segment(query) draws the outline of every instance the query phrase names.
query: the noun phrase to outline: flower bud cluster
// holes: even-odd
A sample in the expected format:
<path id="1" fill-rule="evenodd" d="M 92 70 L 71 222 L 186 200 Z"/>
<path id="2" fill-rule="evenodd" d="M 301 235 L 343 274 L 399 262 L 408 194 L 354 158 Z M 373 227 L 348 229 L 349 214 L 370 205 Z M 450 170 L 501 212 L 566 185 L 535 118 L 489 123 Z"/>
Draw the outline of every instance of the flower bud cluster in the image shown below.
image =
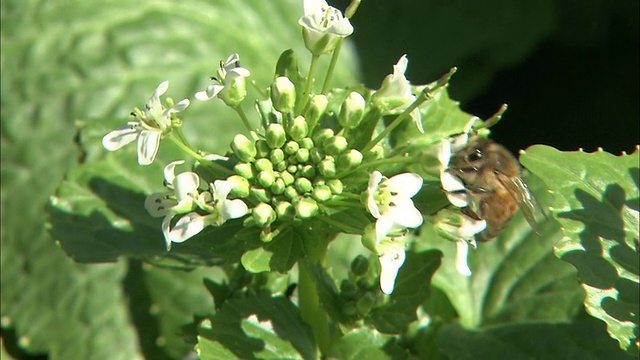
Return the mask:
<path id="1" fill-rule="evenodd" d="M 358 150 L 350 149 L 346 137 L 335 135 L 332 129 L 318 128 L 311 134 L 305 117 L 301 115 L 285 123 L 272 123 L 267 126 L 264 137 L 254 141 L 243 135 L 237 135 L 230 146 L 240 160 L 234 167 L 235 175 L 227 179 L 236 185 L 232 195 L 247 198 L 258 205 L 253 209 L 253 219 L 257 225 L 266 228 L 276 220 L 307 219 L 316 215 L 320 208 L 319 204 L 325 203 L 343 192 L 343 183 L 337 178 L 337 174 L 354 168 L 362 163 L 363 157 Z"/>
<path id="2" fill-rule="evenodd" d="M 342 314 L 354 321 L 364 318 L 369 315 L 371 310 L 380 305 L 384 302 L 384 296 L 378 291 L 377 276 L 377 271 L 373 262 L 362 255 L 358 255 L 352 262 L 348 278 L 341 281 L 340 286 L 340 296 L 342 299 Z"/>

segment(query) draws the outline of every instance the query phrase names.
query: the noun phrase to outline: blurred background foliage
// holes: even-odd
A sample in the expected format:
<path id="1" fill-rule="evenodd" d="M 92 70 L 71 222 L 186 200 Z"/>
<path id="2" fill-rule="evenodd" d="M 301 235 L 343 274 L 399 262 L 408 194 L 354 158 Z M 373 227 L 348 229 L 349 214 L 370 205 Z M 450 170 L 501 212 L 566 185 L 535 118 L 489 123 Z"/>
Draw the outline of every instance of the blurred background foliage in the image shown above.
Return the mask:
<path id="1" fill-rule="evenodd" d="M 66 257 L 45 232 L 45 203 L 63 178 L 66 169 L 82 158 L 74 141 L 76 120 L 125 119 L 133 106 L 141 106 L 160 80 L 170 79 L 169 95 L 181 99 L 207 84 L 206 75 L 214 74 L 216 61 L 237 50 L 260 84 L 269 83 L 277 57 L 287 45 L 304 54 L 296 19 L 301 15 L 301 1 L 223 0 L 178 3 L 171 1 L 70 1 L 4 0 L 1 5 L 2 78 L 1 82 L 2 180 L 2 342 L 12 355 L 49 354 L 50 358 L 71 359 L 89 350 L 93 358 L 114 358 L 110 344 L 117 343 L 123 359 L 142 353 L 171 358 L 170 353 L 160 351 L 141 325 L 148 320 L 147 303 L 127 303 L 155 295 L 136 284 L 143 280 L 151 290 L 154 282 L 175 283 L 170 276 L 130 260 L 100 265 L 81 265 Z M 468 112 L 486 118 L 505 102 L 511 107 L 495 129 L 493 137 L 514 151 L 538 142 L 565 150 L 602 148 L 612 153 L 631 152 L 638 140 L 639 96 L 638 65 L 638 0 L 607 0 L 514 2 L 509 0 L 466 1 L 418 0 L 364 0 L 353 20 L 356 29 L 345 52 L 345 76 L 338 76 L 335 85 L 346 85 L 357 75 L 368 86 L 376 89 L 402 53 L 409 56 L 408 78 L 415 84 L 432 82 L 452 66 L 459 68 L 450 85 L 451 96 Z M 207 144 L 209 149 L 222 152 L 226 145 L 225 136 L 198 136 L 205 127 L 226 135 L 241 129 L 219 102 L 191 105 L 187 131 L 196 136 L 196 145 Z M 86 329 L 111 328 L 108 338 L 94 336 Z M 330 3 L 344 10 L 347 0 L 335 0 Z M 201 274 L 195 274 L 192 283 L 201 287 Z M 182 321 L 190 314 L 183 312 L 172 315 Z M 208 122 L 212 108 L 220 117 Z M 179 321 L 158 319 L 160 323 L 173 325 Z M 104 316 L 93 317 L 97 308 Z M 300 60 L 306 68 L 308 55 Z"/>

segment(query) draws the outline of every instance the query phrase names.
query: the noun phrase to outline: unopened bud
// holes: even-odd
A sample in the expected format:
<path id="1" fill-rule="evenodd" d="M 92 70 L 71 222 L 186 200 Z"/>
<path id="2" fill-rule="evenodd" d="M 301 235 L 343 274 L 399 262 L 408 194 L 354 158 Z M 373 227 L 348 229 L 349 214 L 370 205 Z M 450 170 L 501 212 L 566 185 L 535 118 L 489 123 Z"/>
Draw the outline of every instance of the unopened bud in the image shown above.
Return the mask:
<path id="1" fill-rule="evenodd" d="M 355 149 L 352 149 L 340 155 L 337 160 L 337 168 L 339 172 L 350 170 L 358 166 L 362 163 L 363 157 L 362 153 Z"/>
<path id="2" fill-rule="evenodd" d="M 289 141 L 284 147 L 283 151 L 284 149 L 285 154 L 290 155 L 294 155 L 299 149 L 299 144 L 295 141 Z"/>
<path id="3" fill-rule="evenodd" d="M 290 172 L 286 171 L 282 171 L 280 174 L 280 178 L 282 178 L 286 186 L 292 185 L 295 180 L 295 178 Z"/>
<path id="4" fill-rule="evenodd" d="M 342 181 L 338 179 L 331 179 L 327 181 L 326 180 L 326 184 L 331 190 L 331 191 L 334 195 L 338 195 L 342 193 L 343 191 L 343 186 L 344 188 Z"/>
<path id="5" fill-rule="evenodd" d="M 348 147 L 348 143 L 346 138 L 340 135 L 336 135 L 327 139 L 323 143 L 323 148 L 326 153 L 332 155 L 338 155 L 345 151 Z"/>
<path id="6" fill-rule="evenodd" d="M 286 186 L 282 178 L 277 178 L 270 187 L 271 192 L 274 194 L 279 195 L 283 193 Z"/>
<path id="7" fill-rule="evenodd" d="M 322 176 L 323 175 L 326 178 L 331 178 L 335 177 L 336 173 L 336 166 L 333 157 L 326 157 L 325 159 L 321 161 L 318 165 L 318 170 Z"/>
<path id="8" fill-rule="evenodd" d="M 271 196 L 270 195 L 267 191 L 268 190 L 264 189 L 252 187 L 250 190 L 252 196 L 253 196 L 260 201 L 265 202 L 269 201 Z"/>
<path id="9" fill-rule="evenodd" d="M 286 133 L 284 127 L 280 124 L 276 123 L 272 123 L 268 125 L 266 130 L 265 137 L 267 143 L 271 149 L 278 149 L 282 147 L 286 141 Z"/>
<path id="10" fill-rule="evenodd" d="M 369 264 L 368 260 L 365 256 L 361 255 L 359 255 L 352 261 L 351 266 L 351 270 L 355 275 L 360 276 L 365 275 L 368 270 Z"/>
<path id="11" fill-rule="evenodd" d="M 293 140 L 298 141 L 306 137 L 308 133 L 309 128 L 307 122 L 303 116 L 297 116 L 291 123 L 288 133 Z"/>
<path id="12" fill-rule="evenodd" d="M 310 157 L 309 150 L 304 148 L 300 148 L 295 155 L 296 158 L 299 163 L 303 163 L 304 164 L 308 162 Z"/>
<path id="13" fill-rule="evenodd" d="M 311 150 L 313 147 L 314 149 L 314 143 L 312 139 L 308 137 L 306 137 L 298 141 L 300 148 L 305 148 L 303 149 Z"/>
<path id="14" fill-rule="evenodd" d="M 357 127 L 362 119 L 364 114 L 365 106 L 365 99 L 359 93 L 355 92 L 351 92 L 347 97 L 343 103 L 338 118 L 339 122 L 343 128 L 347 129 L 351 129 Z"/>
<path id="15" fill-rule="evenodd" d="M 313 186 L 310 180 L 306 178 L 302 177 L 296 179 L 294 185 L 296 189 L 299 194 L 305 194 L 311 192 L 313 188 Z"/>
<path id="16" fill-rule="evenodd" d="M 231 148 L 241 161 L 250 162 L 254 161 L 257 153 L 257 150 L 253 142 L 246 137 L 245 135 L 241 134 L 237 134 L 234 138 L 231 144 Z"/>
<path id="17" fill-rule="evenodd" d="M 308 123 L 309 129 L 313 130 L 324 113 L 327 107 L 328 103 L 328 98 L 323 94 L 319 94 L 313 96 L 309 101 L 307 109 L 305 113 L 305 117 Z"/>
<path id="18" fill-rule="evenodd" d="M 240 162 L 234 166 L 234 171 L 239 175 L 247 179 L 253 179 L 254 175 L 253 174 L 253 169 L 250 163 Z"/>
<path id="19" fill-rule="evenodd" d="M 281 201 L 277 203 L 276 208 L 276 212 L 278 219 L 284 220 L 291 219 L 295 216 L 295 209 L 293 205 L 289 202 L 287 201 Z"/>
<path id="20" fill-rule="evenodd" d="M 319 208 L 317 202 L 313 199 L 305 197 L 299 197 L 294 204 L 297 216 L 303 219 L 307 219 L 312 217 L 317 214 Z"/>
<path id="21" fill-rule="evenodd" d="M 285 155 L 282 149 L 278 148 L 272 150 L 269 157 L 273 165 L 274 164 L 278 164 L 282 162 L 284 160 L 285 156 Z"/>
<path id="22" fill-rule="evenodd" d="M 262 202 L 255 206 L 253 210 L 252 215 L 255 221 L 258 226 L 263 227 L 266 225 L 271 224 L 276 218 L 276 214 L 272 207 L 266 203 Z"/>
<path id="23" fill-rule="evenodd" d="M 318 201 L 319 202 L 324 202 L 332 198 L 332 193 L 330 188 L 326 185 L 318 185 L 313 188 L 312 197 Z"/>
<path id="24" fill-rule="evenodd" d="M 273 165 L 270 160 L 265 158 L 261 158 L 256 160 L 255 165 L 256 170 L 261 171 L 272 171 L 273 169 Z"/>
<path id="25" fill-rule="evenodd" d="M 296 95 L 295 86 L 288 78 L 284 76 L 280 76 L 275 79 L 271 87 L 271 98 L 273 106 L 276 110 L 282 113 L 287 113 L 291 111 L 295 105 Z"/>
<path id="26" fill-rule="evenodd" d="M 325 140 L 329 138 L 334 136 L 334 131 L 331 129 L 326 128 L 322 129 L 317 129 L 314 133 L 312 137 L 313 140 L 315 144 L 319 145 L 319 146 L 323 144 Z"/>
<path id="27" fill-rule="evenodd" d="M 293 185 L 290 185 L 285 188 L 284 194 L 288 199 L 292 200 L 297 197 L 299 195 L 297 191 Z"/>
<path id="28" fill-rule="evenodd" d="M 226 180 L 233 184 L 230 194 L 234 195 L 234 196 L 242 198 L 247 197 L 250 193 L 250 186 L 249 182 L 245 177 L 238 175 L 233 175 L 229 177 Z"/>
<path id="29" fill-rule="evenodd" d="M 260 184 L 265 188 L 269 188 L 274 182 L 276 178 L 274 172 L 272 171 L 266 170 L 264 171 L 260 171 L 257 176 L 257 179 Z"/>

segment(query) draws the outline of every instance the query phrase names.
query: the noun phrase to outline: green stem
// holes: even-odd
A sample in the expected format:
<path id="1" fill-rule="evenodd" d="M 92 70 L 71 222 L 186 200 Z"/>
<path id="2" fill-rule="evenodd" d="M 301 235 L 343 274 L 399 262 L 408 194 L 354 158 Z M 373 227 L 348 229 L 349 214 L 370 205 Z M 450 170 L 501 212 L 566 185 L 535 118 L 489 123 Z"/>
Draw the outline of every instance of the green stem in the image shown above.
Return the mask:
<path id="1" fill-rule="evenodd" d="M 325 94 L 328 90 L 331 78 L 333 74 L 337 61 L 343 41 L 343 40 L 344 39 L 340 38 L 337 43 L 332 55 L 331 61 L 328 69 L 322 89 L 321 94 Z"/>
<path id="2" fill-rule="evenodd" d="M 308 74 L 304 92 L 303 92 L 301 101 L 299 102 L 298 107 L 296 113 L 301 113 L 304 109 L 308 101 L 311 91 L 318 62 L 320 56 L 313 54 L 312 57 Z"/>
<path id="3" fill-rule="evenodd" d="M 311 327 L 319 349 L 322 354 L 327 354 L 331 347 L 331 338 L 329 326 L 329 319 L 328 315 L 321 306 L 315 282 L 310 272 L 310 267 L 323 263 L 327 251 L 328 243 L 328 239 L 324 239 L 324 243 L 321 249 L 314 246 L 313 250 L 306 251 L 307 255 L 306 259 L 299 262 L 298 271 L 299 269 L 298 290 L 298 301 L 302 319 Z M 316 238 L 315 240 L 322 240 Z"/>
<path id="4" fill-rule="evenodd" d="M 250 133 L 253 131 L 247 117 L 240 104 L 239 104 L 233 108 L 238 114 L 242 120 L 245 126 Z"/>
<path id="5" fill-rule="evenodd" d="M 177 138 L 174 136 L 167 137 L 182 150 L 194 158 L 204 167 L 212 173 L 213 175 L 221 177 L 226 177 L 232 175 L 232 171 L 220 165 L 206 159 L 188 145 L 184 143 L 181 139 Z M 180 133 L 178 136 L 182 135 Z"/>

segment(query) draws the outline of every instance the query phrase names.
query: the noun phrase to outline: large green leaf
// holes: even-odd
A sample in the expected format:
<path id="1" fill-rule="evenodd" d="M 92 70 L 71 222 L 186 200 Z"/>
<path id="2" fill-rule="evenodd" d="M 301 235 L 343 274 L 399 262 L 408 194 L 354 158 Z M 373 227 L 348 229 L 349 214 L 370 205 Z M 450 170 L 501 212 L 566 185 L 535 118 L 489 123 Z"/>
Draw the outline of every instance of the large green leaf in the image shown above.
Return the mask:
<path id="1" fill-rule="evenodd" d="M 2 107 L 2 308 L 3 326 L 14 328 L 23 349 L 48 354 L 52 358 L 140 358 L 136 333 L 128 319 L 127 308 L 121 285 L 124 269 L 121 263 L 91 267 L 73 264 L 44 232 L 44 205 L 68 167 L 79 162 L 101 159 L 106 151 L 97 143 L 73 143 L 76 119 L 88 125 L 108 119 L 110 127 L 124 121 L 134 106 L 141 107 L 159 82 L 166 79 L 171 83 L 168 95 L 178 100 L 206 87 L 219 62 L 233 52 L 239 52 L 243 62 L 260 86 L 267 86 L 273 77 L 275 63 L 280 53 L 290 46 L 298 53 L 301 68 L 308 66 L 309 57 L 304 49 L 297 20 L 302 13 L 301 2 L 293 0 L 265 1 L 195 1 L 184 3 L 165 1 L 134 3 L 123 1 L 82 2 L 77 0 L 45 3 L 34 1 L 11 0 L 2 2 L 2 95 L 0 99 Z M 125 245 L 146 251 L 162 251 L 159 223 L 145 215 L 141 205 L 133 207 L 144 195 L 162 188 L 161 163 L 157 168 L 139 169 L 140 177 L 134 188 L 127 178 L 104 180 L 109 174 L 89 173 L 87 169 L 110 172 L 111 168 L 104 163 L 86 164 L 72 171 L 67 179 L 84 180 L 68 182 L 59 189 L 58 195 L 66 191 L 79 197 L 54 198 L 63 206 L 52 208 L 52 215 L 67 227 L 59 232 L 79 239 L 88 229 L 80 227 L 74 234 L 75 221 L 90 222 L 93 213 L 98 225 L 116 225 L 110 230 L 120 244 L 153 228 L 152 245 L 143 241 Z M 219 102 L 193 103 L 185 113 L 185 130 L 195 146 L 223 153 L 233 132 L 243 129 L 234 113 Z M 353 52 L 346 46 L 335 79 L 336 85 L 351 82 L 357 72 L 353 64 Z M 102 248 L 101 260 L 119 255 L 110 246 L 90 241 L 87 245 L 93 256 Z M 123 156 L 120 166 L 136 163 L 132 145 L 106 157 L 108 164 L 112 156 Z M 121 200 L 125 208 L 109 207 L 99 195 L 132 196 Z M 163 144 L 160 150 L 161 158 L 171 156 L 171 151 Z M 134 223 L 121 221 L 123 214 L 134 215 Z M 137 221 L 146 225 L 142 228 L 131 226 Z M 252 104 L 249 100 L 244 110 L 250 111 Z M 145 330 L 149 324 L 135 324 Z M 142 338 L 147 334 L 141 330 L 138 335 Z"/>
<path id="2" fill-rule="evenodd" d="M 504 323 L 541 321 L 554 323 L 570 321 L 578 310 L 583 294 L 576 280 L 575 269 L 553 256 L 553 247 L 562 236 L 557 222 L 549 221 L 539 224 L 535 233 L 518 211 L 505 230 L 495 239 L 486 243 L 480 243 L 477 249 L 469 251 L 468 261 L 472 272 L 470 277 L 461 276 L 453 265 L 455 243 L 440 238 L 435 233 L 431 224 L 423 227 L 419 246 L 425 248 L 436 247 L 444 253 L 443 264 L 433 277 L 433 284 L 445 292 L 456 309 L 460 317 L 460 322 L 464 327 L 475 328 Z M 543 194 L 540 182 L 531 177 L 527 177 L 530 187 L 544 205 L 549 199 Z"/>
<path id="3" fill-rule="evenodd" d="M 200 326 L 197 350 L 201 359 L 250 359 L 254 358 L 269 359 L 297 358 L 308 359 L 316 359 L 314 340 L 310 329 L 302 319 L 296 306 L 287 298 L 264 295 L 246 299 L 229 300 L 211 320 L 207 320 Z"/>
<path id="4" fill-rule="evenodd" d="M 601 151 L 588 154 L 581 151 L 573 152 L 562 152 L 547 146 L 537 145 L 527 149 L 521 156 L 523 164 L 534 173 L 542 177 L 556 197 L 551 210 L 555 218 L 561 223 L 564 236 L 555 248 L 556 255 L 577 267 L 581 283 L 586 292 L 585 307 L 590 314 L 606 322 L 609 334 L 620 342 L 620 347 L 636 355 L 638 351 L 638 285 L 639 281 L 638 266 L 638 203 L 639 199 L 638 182 L 638 150 L 630 155 L 617 156 Z"/>

